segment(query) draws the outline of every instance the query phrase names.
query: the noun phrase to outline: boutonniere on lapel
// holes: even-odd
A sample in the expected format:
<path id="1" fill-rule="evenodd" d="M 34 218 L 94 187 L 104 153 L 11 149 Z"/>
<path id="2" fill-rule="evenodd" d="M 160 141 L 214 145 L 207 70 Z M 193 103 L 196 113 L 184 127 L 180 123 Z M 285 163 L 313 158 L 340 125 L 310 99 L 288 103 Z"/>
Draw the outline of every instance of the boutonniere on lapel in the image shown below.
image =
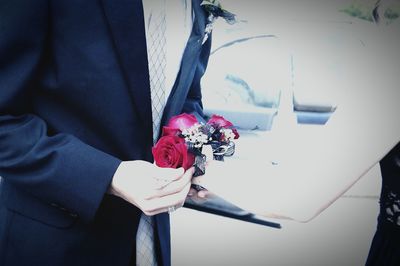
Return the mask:
<path id="1" fill-rule="evenodd" d="M 213 28 L 213 24 L 218 17 L 222 17 L 227 23 L 232 25 L 233 24 L 237 22 L 236 19 L 236 15 L 226 10 L 222 7 L 220 2 L 217 0 L 203 0 L 200 5 L 207 11 L 209 15 L 207 20 L 208 20 L 205 30 L 205 34 L 202 43 L 203 44 L 206 42 Z"/>

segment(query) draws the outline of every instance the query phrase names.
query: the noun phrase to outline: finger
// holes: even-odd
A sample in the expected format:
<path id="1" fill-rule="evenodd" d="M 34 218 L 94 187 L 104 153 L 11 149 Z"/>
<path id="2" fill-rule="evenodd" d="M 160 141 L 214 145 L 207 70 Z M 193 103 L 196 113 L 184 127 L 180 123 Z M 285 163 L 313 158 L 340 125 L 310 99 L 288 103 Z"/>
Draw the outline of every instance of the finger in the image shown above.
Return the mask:
<path id="1" fill-rule="evenodd" d="M 161 208 L 156 210 L 145 213 L 146 215 L 151 216 L 156 215 L 162 213 L 169 212 L 170 214 L 170 207 L 173 207 L 173 211 L 171 212 L 174 212 L 178 210 L 178 209 L 183 207 L 184 206 L 184 202 L 178 204 L 177 205 L 171 206 L 165 208 Z"/>
<path id="2" fill-rule="evenodd" d="M 154 198 L 166 196 L 172 194 L 174 194 L 181 191 L 190 181 L 194 172 L 194 168 L 192 167 L 185 172 L 180 179 L 170 181 L 162 180 L 156 181 L 158 180 L 154 180 L 153 190 L 144 197 L 142 197 L 146 200 L 154 199 Z"/>
<path id="3" fill-rule="evenodd" d="M 164 180 L 167 182 L 172 182 L 172 181 L 180 179 L 183 175 L 185 171 L 184 170 L 182 167 L 176 169 L 172 168 L 165 168 L 157 167 L 156 175 L 155 178 L 160 180 Z"/>
<path id="4" fill-rule="evenodd" d="M 189 191 L 190 187 L 190 183 L 188 183 L 182 190 L 177 193 L 168 195 L 163 197 L 157 197 L 143 202 L 142 208 L 141 208 L 143 212 L 148 213 L 153 213 L 159 211 L 162 209 L 167 210 L 169 206 L 175 206 L 183 204 Z"/>
<path id="5" fill-rule="evenodd" d="M 209 199 L 205 197 L 203 198 L 204 197 L 199 197 L 197 191 L 196 194 L 194 196 L 190 197 L 190 200 L 198 204 L 202 204 L 208 201 L 206 200 Z"/>
<path id="6" fill-rule="evenodd" d="M 152 206 L 150 202 L 149 205 L 149 209 L 146 209 L 142 211 L 147 215 L 155 215 L 161 213 L 168 212 L 170 211 L 169 207 L 173 206 L 175 210 L 176 210 L 181 207 L 183 207 L 185 200 L 181 200 L 171 199 L 171 202 L 175 202 L 173 203 L 174 204 L 170 203 L 168 204 L 173 204 L 171 205 L 154 209 L 151 209 Z"/>
<path id="7" fill-rule="evenodd" d="M 192 177 L 191 183 L 197 185 L 201 185 L 204 178 L 204 176 L 198 176 L 193 178 Z"/>
<path id="8" fill-rule="evenodd" d="M 197 195 L 199 198 L 203 198 L 203 199 L 208 197 L 210 194 L 210 192 L 208 190 L 204 189 L 205 190 L 198 191 Z"/>
<path id="9" fill-rule="evenodd" d="M 188 195 L 188 197 L 192 197 L 196 195 L 197 193 L 197 192 L 194 188 L 190 188 Z"/>
<path id="10" fill-rule="evenodd" d="M 161 189 L 159 191 L 157 194 L 158 197 L 161 197 L 177 193 L 181 191 L 187 184 L 191 182 L 192 176 L 194 172 L 194 168 L 192 166 L 191 168 L 187 170 L 183 176 L 179 180 L 173 181 L 165 186 Z"/>

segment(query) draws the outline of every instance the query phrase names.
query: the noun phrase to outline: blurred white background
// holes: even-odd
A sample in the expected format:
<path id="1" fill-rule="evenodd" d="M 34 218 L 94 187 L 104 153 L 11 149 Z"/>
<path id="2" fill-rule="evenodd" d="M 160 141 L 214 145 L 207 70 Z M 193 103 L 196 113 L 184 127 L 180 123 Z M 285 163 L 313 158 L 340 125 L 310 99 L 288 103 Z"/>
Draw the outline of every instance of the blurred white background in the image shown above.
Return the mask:
<path id="1" fill-rule="evenodd" d="M 325 0 L 261 1 L 252 0 L 248 1 L 221 1 L 223 6 L 237 15 L 240 22 L 230 26 L 220 19 L 214 24 L 212 53 L 203 83 L 204 105 L 207 112 L 222 114 L 245 131 L 258 133 L 244 136 L 248 141 L 261 135 L 267 138 L 269 134 L 277 132 L 284 138 L 291 139 L 292 127 L 305 132 L 321 127 L 341 102 L 346 100 L 350 92 L 342 85 L 345 77 L 349 77 L 348 66 L 369 61 L 352 62 L 353 58 L 369 51 L 382 32 L 395 33 L 393 39 L 399 36 L 399 22 L 387 20 L 379 27 L 366 19 L 361 19 L 347 14 L 352 12 L 360 17 L 370 11 L 375 1 L 333 1 Z M 378 164 L 343 196 L 309 224 L 278 220 L 282 225 L 282 229 L 276 229 L 183 208 L 171 215 L 172 249 L 172 265 L 364 265 L 375 229 L 381 180 L 380 170 Z M 395 11 L 399 6 L 399 1 L 392 1 Z"/>

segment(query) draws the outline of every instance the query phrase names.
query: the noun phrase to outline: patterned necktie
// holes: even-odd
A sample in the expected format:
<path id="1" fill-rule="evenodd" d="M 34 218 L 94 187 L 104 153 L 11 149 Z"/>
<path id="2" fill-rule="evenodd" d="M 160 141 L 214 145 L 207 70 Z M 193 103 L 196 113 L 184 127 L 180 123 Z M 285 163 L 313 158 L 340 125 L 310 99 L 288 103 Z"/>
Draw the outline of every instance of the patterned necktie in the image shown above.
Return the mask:
<path id="1" fill-rule="evenodd" d="M 136 265 L 141 266 L 153 266 L 157 265 L 157 262 L 154 249 L 154 218 L 142 214 L 139 224 L 138 230 L 136 238 Z"/>
<path id="2" fill-rule="evenodd" d="M 165 75 L 166 61 L 166 35 L 165 37 L 166 27 L 165 0 L 163 0 L 158 2 L 161 6 L 161 8 L 154 8 L 151 13 L 149 20 L 147 34 L 148 61 L 149 67 L 149 73 L 151 94 L 153 127 L 153 142 L 156 142 L 158 135 L 162 116 L 165 105 L 165 83 L 166 79 Z M 139 224 L 136 240 L 136 265 L 145 266 L 152 266 L 157 264 L 154 247 L 154 218 L 142 214 Z"/>
<path id="3" fill-rule="evenodd" d="M 166 18 L 164 1 L 159 1 L 162 2 L 163 7 L 152 13 L 149 25 L 148 36 L 148 49 L 149 71 L 151 95 L 153 123 L 153 141 L 156 142 L 160 128 L 160 124 L 166 100 L 165 90 L 166 78 L 165 74 L 166 66 L 166 38 L 165 34 L 166 30 Z"/>

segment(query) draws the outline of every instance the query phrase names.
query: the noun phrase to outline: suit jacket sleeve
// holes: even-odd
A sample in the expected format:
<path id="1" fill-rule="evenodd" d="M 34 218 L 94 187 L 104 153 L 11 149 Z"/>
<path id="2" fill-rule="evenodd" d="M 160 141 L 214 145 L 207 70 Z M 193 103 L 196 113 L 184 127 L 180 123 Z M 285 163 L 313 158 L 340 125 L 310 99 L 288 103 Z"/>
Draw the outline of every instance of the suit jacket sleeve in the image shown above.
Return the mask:
<path id="1" fill-rule="evenodd" d="M 47 1 L 32 1 L 17 0 L 13 1 L 0 1 L 0 176 L 7 182 L 51 205 L 57 204 L 75 213 L 87 222 L 93 218 L 100 203 L 119 164 L 120 160 L 88 145 L 71 135 L 65 134 L 48 135 L 46 123 L 32 112 L 29 100 L 33 96 L 32 91 L 37 89 L 35 85 L 35 79 L 40 63 L 42 53 L 46 47 L 47 31 L 49 27 L 47 19 L 48 10 Z"/>

